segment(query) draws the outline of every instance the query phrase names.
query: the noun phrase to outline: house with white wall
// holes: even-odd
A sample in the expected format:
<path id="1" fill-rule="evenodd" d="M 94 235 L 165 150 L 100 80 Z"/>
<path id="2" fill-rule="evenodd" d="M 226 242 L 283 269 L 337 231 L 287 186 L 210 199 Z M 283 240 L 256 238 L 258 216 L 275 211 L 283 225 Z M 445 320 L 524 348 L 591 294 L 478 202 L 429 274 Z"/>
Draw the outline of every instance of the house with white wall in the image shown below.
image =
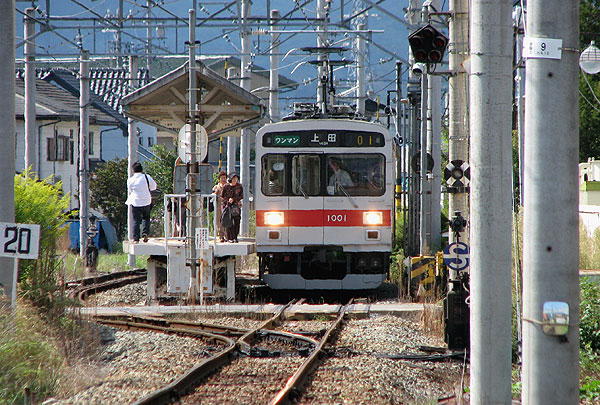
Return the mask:
<path id="1" fill-rule="evenodd" d="M 36 86 L 36 161 L 36 165 L 33 169 L 40 179 L 49 179 L 53 182 L 62 181 L 62 189 L 64 193 L 70 195 L 70 209 L 78 208 L 79 204 L 77 197 L 79 181 L 79 98 L 68 91 L 41 79 L 36 79 Z M 90 167 L 101 160 L 101 145 L 102 127 L 118 125 L 117 120 L 91 104 L 90 111 L 88 143 Z M 25 156 L 24 83 L 22 79 L 16 78 L 15 104 L 16 122 L 16 170 L 20 172 L 25 170 Z"/>

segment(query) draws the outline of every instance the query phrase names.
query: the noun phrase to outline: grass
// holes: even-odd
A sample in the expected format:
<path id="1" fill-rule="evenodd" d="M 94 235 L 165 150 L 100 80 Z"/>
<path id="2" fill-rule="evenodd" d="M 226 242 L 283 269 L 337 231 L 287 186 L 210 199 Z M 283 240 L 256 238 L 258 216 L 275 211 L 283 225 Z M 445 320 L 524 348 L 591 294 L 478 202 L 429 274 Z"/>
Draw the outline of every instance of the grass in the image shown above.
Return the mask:
<path id="1" fill-rule="evenodd" d="M 20 299 L 14 314 L 6 310 L 0 310 L 0 403 L 40 403 L 45 399 L 52 396 L 67 396 L 90 384 L 98 373 L 89 363 L 95 356 L 99 347 L 99 340 L 96 333 L 86 324 L 66 316 L 49 321 L 35 308 Z"/>
<path id="2" fill-rule="evenodd" d="M 98 262 L 96 270 L 99 272 L 109 273 L 123 271 L 131 269 L 128 264 L 128 255 L 122 252 L 118 253 L 103 253 L 101 251 L 98 257 Z M 64 261 L 66 279 L 70 279 L 83 277 L 88 274 L 82 258 L 77 254 L 71 252 L 67 252 Z M 146 268 L 148 256 L 136 256 L 136 263 L 134 268 Z"/>

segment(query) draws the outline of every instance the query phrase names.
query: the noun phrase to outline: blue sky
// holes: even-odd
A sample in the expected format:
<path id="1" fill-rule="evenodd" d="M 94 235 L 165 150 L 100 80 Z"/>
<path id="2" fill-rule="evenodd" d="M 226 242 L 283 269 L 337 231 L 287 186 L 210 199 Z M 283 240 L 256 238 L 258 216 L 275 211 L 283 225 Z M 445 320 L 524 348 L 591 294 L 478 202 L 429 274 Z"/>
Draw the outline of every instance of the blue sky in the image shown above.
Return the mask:
<path id="1" fill-rule="evenodd" d="M 52 17 L 70 18 L 72 20 L 52 21 L 56 30 L 43 33 L 36 38 L 38 55 L 58 56 L 77 55 L 76 38 L 80 31 L 84 46 L 94 55 L 106 55 L 115 36 L 114 30 L 93 30 L 89 23 L 81 19 L 88 17 L 116 16 L 120 0 L 51 0 L 50 13 Z M 316 27 L 305 20 L 316 16 L 316 1 L 296 0 L 255 0 L 252 5 L 251 16 L 265 16 L 268 2 L 272 9 L 277 9 L 284 15 L 292 11 L 297 3 L 306 5 L 290 14 L 295 20 L 280 28 L 286 30 L 301 30 L 307 33 L 282 34 L 281 54 L 285 54 L 292 50 L 287 58 L 280 62 L 281 73 L 302 84 L 297 92 L 286 95 L 294 97 L 314 97 L 315 68 L 304 64 L 291 73 L 299 63 L 314 58 L 293 49 L 308 46 L 316 46 L 316 35 L 312 32 Z M 384 101 L 388 90 L 394 89 L 396 55 L 406 59 L 408 54 L 408 28 L 381 10 L 373 9 L 368 12 L 368 28 L 377 31 L 372 34 L 373 41 L 370 45 L 371 90 Z M 219 55 L 228 54 L 239 56 L 240 43 L 239 32 L 232 19 L 237 15 L 236 1 L 202 1 L 198 7 L 198 17 L 203 18 L 224 9 L 218 16 L 226 17 L 226 21 L 211 21 L 197 28 L 196 35 L 201 42 L 201 54 L 206 55 Z M 188 37 L 187 22 L 189 9 L 193 7 L 193 0 L 153 0 L 158 5 L 151 9 L 153 18 L 180 17 L 176 30 L 174 22 L 164 21 L 164 38 L 158 40 L 155 26 L 152 31 L 153 44 L 158 47 L 154 51 L 158 53 L 188 53 L 184 43 Z M 128 28 L 122 36 L 122 41 L 135 52 L 141 52 L 146 34 L 146 24 L 142 20 L 134 22 L 139 28 Z M 255 64 L 264 68 L 269 68 L 268 50 L 269 38 L 264 35 L 253 35 L 252 40 L 253 59 Z M 354 1 L 333 0 L 330 13 L 330 22 L 335 23 L 352 14 Z M 124 16 L 130 15 L 135 18 L 146 17 L 146 0 L 124 0 Z M 379 4 L 387 12 L 403 18 L 408 0 L 388 0 Z M 16 42 L 20 43 L 23 38 L 23 14 L 16 12 Z M 337 34 L 331 38 L 340 45 L 351 47 L 351 34 Z M 38 12 L 37 17 L 41 19 L 47 14 L 46 1 L 37 1 Z M 336 70 L 336 79 L 351 79 L 349 69 Z M 17 1 L 17 9 L 22 12 L 31 6 L 31 2 Z M 348 51 L 343 55 L 347 60 L 354 60 L 352 52 Z M 17 58 L 22 57 L 23 46 L 17 48 Z M 233 4 L 225 10 L 223 4 Z M 128 27 L 132 27 L 132 22 L 127 22 Z M 330 28 L 339 31 L 339 26 Z M 89 12 L 82 5 L 89 7 Z"/>

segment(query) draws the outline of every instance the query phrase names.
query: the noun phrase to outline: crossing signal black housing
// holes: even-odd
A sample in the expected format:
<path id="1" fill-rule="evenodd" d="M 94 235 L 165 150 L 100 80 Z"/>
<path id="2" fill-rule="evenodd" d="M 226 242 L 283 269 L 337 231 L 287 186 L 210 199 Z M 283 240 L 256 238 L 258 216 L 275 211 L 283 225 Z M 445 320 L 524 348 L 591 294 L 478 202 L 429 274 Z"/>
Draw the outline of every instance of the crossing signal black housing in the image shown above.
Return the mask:
<path id="1" fill-rule="evenodd" d="M 418 29 L 409 35 L 408 38 L 409 43 L 415 62 L 432 64 L 441 63 L 449 40 L 446 36 L 437 30 L 431 25 L 429 24 Z"/>

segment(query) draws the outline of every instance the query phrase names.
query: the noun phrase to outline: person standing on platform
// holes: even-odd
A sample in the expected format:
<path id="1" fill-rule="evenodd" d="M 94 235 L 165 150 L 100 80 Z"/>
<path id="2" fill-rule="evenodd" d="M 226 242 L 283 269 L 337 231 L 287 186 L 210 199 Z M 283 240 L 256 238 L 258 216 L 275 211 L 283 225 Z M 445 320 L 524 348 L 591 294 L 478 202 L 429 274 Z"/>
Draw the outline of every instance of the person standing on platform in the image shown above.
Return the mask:
<path id="1" fill-rule="evenodd" d="M 226 229 L 226 234 L 228 242 L 237 243 L 240 226 L 241 211 L 241 207 L 243 196 L 243 188 L 239 181 L 239 176 L 235 173 L 230 174 L 230 182 L 223 187 L 222 196 L 223 205 L 222 206 L 223 210 L 229 207 L 232 221 L 232 225 Z"/>
<path id="2" fill-rule="evenodd" d="M 225 171 L 220 171 L 218 175 L 218 183 L 214 186 L 212 190 L 216 197 L 216 202 L 215 207 L 218 207 L 215 211 L 217 227 L 217 234 L 220 239 L 220 242 L 226 242 L 225 236 L 225 230 L 222 226 L 221 221 L 222 210 L 224 205 L 223 203 L 222 192 L 223 188 L 227 183 L 227 175 Z"/>
<path id="3" fill-rule="evenodd" d="M 144 242 L 147 242 L 150 231 L 150 214 L 152 206 L 152 202 L 151 191 L 157 189 L 157 185 L 154 179 L 149 175 L 143 172 L 143 167 L 138 161 L 132 164 L 133 175 L 127 181 L 128 197 L 126 201 L 126 205 L 131 205 L 133 210 L 133 242 L 138 244 L 140 237 L 140 224 L 142 228 L 142 237 Z"/>

